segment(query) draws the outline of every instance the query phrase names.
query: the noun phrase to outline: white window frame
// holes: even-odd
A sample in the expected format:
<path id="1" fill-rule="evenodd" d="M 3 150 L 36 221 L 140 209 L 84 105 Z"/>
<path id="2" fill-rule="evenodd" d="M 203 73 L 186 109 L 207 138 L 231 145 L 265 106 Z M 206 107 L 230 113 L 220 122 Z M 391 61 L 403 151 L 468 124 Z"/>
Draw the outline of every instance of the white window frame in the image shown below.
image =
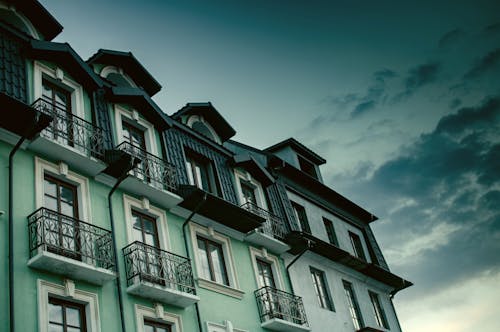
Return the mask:
<path id="1" fill-rule="evenodd" d="M 123 142 L 123 129 L 122 122 L 124 119 L 128 122 L 133 124 L 144 131 L 144 135 L 146 147 L 147 152 L 159 157 L 155 136 L 155 130 L 154 125 L 142 118 L 136 110 L 126 110 L 122 105 L 114 104 L 115 115 L 116 131 L 118 145 Z"/>
<path id="2" fill-rule="evenodd" d="M 239 289 L 239 285 L 235 268 L 234 258 L 233 258 L 230 238 L 216 232 L 210 227 L 207 228 L 190 222 L 191 241 L 194 253 L 198 285 L 203 288 L 217 292 L 240 299 L 244 296 L 244 292 Z M 227 274 L 228 274 L 229 286 L 213 281 L 203 277 L 200 272 L 202 267 L 198 253 L 199 251 L 197 237 L 198 235 L 220 244 L 222 248 Z"/>
<path id="3" fill-rule="evenodd" d="M 273 255 L 269 254 L 265 248 L 260 249 L 250 246 L 249 249 L 250 252 L 255 279 L 259 289 L 265 285 L 261 285 L 259 281 L 258 269 L 257 262 L 257 258 L 270 264 L 272 269 L 273 274 L 276 286 L 276 288 L 280 290 L 284 290 L 284 284 L 283 280 L 281 276 L 281 270 L 278 257 Z"/>
<path id="4" fill-rule="evenodd" d="M 160 322 L 172 325 L 172 332 L 183 332 L 182 321 L 181 316 L 171 313 L 163 311 L 163 305 L 157 303 L 154 308 L 148 307 L 142 305 L 136 304 L 134 305 L 136 321 L 136 328 L 137 332 L 144 332 L 144 320 L 149 319 Z"/>
<path id="5" fill-rule="evenodd" d="M 232 322 L 227 320 L 222 324 L 207 321 L 206 323 L 207 329 L 208 332 L 250 332 L 242 329 L 234 328 Z"/>
<path id="6" fill-rule="evenodd" d="M 119 74 L 133 87 L 137 87 L 137 86 L 133 80 L 124 72 L 122 68 L 109 65 L 111 66 L 106 66 L 102 68 L 99 74 L 102 77 L 107 78 L 109 74 L 114 73 Z"/>
<path id="7" fill-rule="evenodd" d="M 133 234 L 132 215 L 132 209 L 152 217 L 156 220 L 160 249 L 170 251 L 170 247 L 169 234 L 166 214 L 165 211 L 150 204 L 148 199 L 146 198 L 139 200 L 123 193 L 123 201 L 125 212 L 125 227 L 127 235 L 127 243 L 131 243 L 134 242 Z"/>
<path id="8" fill-rule="evenodd" d="M 187 120 L 187 124 L 191 129 L 194 122 L 202 122 L 207 128 L 210 132 L 214 139 L 217 143 L 222 144 L 221 140 L 219 136 L 210 124 L 202 116 L 198 115 L 191 115 Z"/>
<path id="9" fill-rule="evenodd" d="M 48 174 L 61 180 L 76 186 L 79 211 L 78 219 L 91 224 L 91 215 L 89 185 L 88 178 L 74 172 L 68 170 L 67 164 L 61 162 L 57 165 L 35 156 L 35 185 L 36 207 L 37 209 L 43 207 L 44 193 L 44 175 Z"/>
<path id="10" fill-rule="evenodd" d="M 84 110 L 83 91 L 82 86 L 75 81 L 64 74 L 64 71 L 57 67 L 56 68 L 52 68 L 38 61 L 34 61 L 34 101 L 42 97 L 42 84 L 44 75 L 62 83 L 65 86 L 71 91 L 71 113 L 85 120 Z"/>
<path id="11" fill-rule="evenodd" d="M 87 330 L 89 332 L 100 332 L 101 330 L 100 324 L 98 294 L 80 290 L 75 288 L 74 282 L 70 280 L 66 280 L 64 285 L 55 284 L 38 278 L 38 332 L 48 332 L 49 298 L 51 296 L 76 302 L 85 305 L 85 310 Z"/>
<path id="12" fill-rule="evenodd" d="M 356 227 L 351 226 L 347 224 L 346 230 L 347 228 L 347 236 L 349 243 L 349 247 L 348 251 L 354 256 L 360 258 L 355 254 L 355 250 L 352 244 L 352 242 L 351 237 L 349 233 L 352 233 L 358 236 L 360 240 L 364 256 L 366 260 L 366 262 L 371 262 L 371 258 L 369 254 L 366 240 L 361 230 Z"/>
<path id="13" fill-rule="evenodd" d="M 257 205 L 263 209 L 268 210 L 267 203 L 265 199 L 265 195 L 262 187 L 259 181 L 252 177 L 251 174 L 246 171 L 239 169 L 234 169 L 234 172 L 236 180 L 236 187 L 238 194 L 240 205 L 245 203 L 242 191 L 241 185 L 241 181 L 247 182 L 254 186 L 255 188 L 254 192 L 256 197 Z"/>

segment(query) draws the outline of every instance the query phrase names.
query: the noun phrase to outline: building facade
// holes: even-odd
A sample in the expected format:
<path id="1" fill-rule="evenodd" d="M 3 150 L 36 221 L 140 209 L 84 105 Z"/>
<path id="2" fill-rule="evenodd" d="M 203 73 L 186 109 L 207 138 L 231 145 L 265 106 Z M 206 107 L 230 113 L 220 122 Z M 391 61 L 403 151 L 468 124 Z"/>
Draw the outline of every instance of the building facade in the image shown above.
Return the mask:
<path id="1" fill-rule="evenodd" d="M 63 28 L 37 1 L 0 1 L 0 177 L 2 185 L 0 213 L 0 283 L 5 291 L 0 294 L 0 331 L 207 331 L 401 331 L 390 296 L 412 284 L 390 272 L 368 224 L 377 218 L 322 183 L 319 166 L 326 161 L 292 138 L 261 151 L 230 139 L 237 133 L 211 103 L 189 103 L 170 117 L 151 99 L 162 87 L 131 53 L 101 49 L 85 61 L 68 44 L 52 42 Z"/>

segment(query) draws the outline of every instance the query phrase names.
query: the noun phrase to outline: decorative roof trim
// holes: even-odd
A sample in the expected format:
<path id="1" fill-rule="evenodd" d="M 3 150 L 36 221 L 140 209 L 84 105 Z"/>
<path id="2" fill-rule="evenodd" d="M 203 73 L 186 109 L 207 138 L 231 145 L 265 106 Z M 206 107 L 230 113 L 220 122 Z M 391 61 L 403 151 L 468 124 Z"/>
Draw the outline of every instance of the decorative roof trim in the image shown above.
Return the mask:
<path id="1" fill-rule="evenodd" d="M 264 151 L 270 152 L 274 152 L 283 148 L 289 146 L 301 155 L 317 165 L 321 165 L 326 163 L 326 160 L 304 145 L 295 139 L 293 138 L 289 138 L 264 149 Z"/>

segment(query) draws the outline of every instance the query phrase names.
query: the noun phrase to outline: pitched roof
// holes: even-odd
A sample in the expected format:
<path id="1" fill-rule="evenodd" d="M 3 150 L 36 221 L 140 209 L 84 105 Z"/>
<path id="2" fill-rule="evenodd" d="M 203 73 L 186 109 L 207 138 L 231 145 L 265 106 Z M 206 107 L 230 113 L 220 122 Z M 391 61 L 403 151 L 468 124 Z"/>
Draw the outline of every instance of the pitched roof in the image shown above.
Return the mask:
<path id="1" fill-rule="evenodd" d="M 277 151 L 285 147 L 289 146 L 304 157 L 308 159 L 318 165 L 326 164 L 326 160 L 304 145 L 295 139 L 293 138 L 289 138 L 264 149 L 264 151 L 273 152 Z"/>
<path id="2" fill-rule="evenodd" d="M 127 52 L 105 49 L 100 49 L 86 61 L 89 64 L 105 64 L 118 66 L 124 69 L 127 74 L 152 97 L 154 95 L 162 89 L 160 84 L 142 65 L 131 52 Z"/>
<path id="3" fill-rule="evenodd" d="M 37 1 L 33 0 L 25 0 L 21 1 L 15 0 L 7 0 L 7 2 L 13 5 L 16 9 L 18 11 L 22 12 L 38 31 L 44 36 L 46 40 L 51 40 L 61 33 L 63 29 L 62 25 Z"/>

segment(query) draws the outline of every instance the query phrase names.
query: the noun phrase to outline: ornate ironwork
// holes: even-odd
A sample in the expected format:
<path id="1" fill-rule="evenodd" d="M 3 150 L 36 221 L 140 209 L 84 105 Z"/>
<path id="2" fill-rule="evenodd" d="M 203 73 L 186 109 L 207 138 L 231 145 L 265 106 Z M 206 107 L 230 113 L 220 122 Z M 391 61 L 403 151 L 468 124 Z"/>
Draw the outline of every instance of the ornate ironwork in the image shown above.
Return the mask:
<path id="1" fill-rule="evenodd" d="M 301 325 L 307 326 L 307 319 L 301 297 L 267 286 L 266 286 L 254 291 L 258 307 L 261 323 L 274 318 L 280 319 Z"/>
<path id="2" fill-rule="evenodd" d="M 196 293 L 190 259 L 184 257 L 173 253 L 168 252 L 152 246 L 136 241 L 124 248 L 123 250 L 127 280 L 127 285 L 129 286 L 135 283 L 143 281 L 150 282 L 168 288 L 195 295 Z"/>
<path id="3" fill-rule="evenodd" d="M 114 253 L 111 232 L 102 228 L 62 214 L 46 208 L 40 208 L 28 216 L 29 246 L 30 257 L 34 256 L 41 251 L 46 251 L 70 258 L 78 260 L 90 265 L 110 270 L 114 270 Z"/>
<path id="4" fill-rule="evenodd" d="M 124 151 L 141 160 L 133 170 L 134 176 L 142 181 L 151 185 L 158 189 L 162 189 L 174 192 L 178 190 L 178 184 L 176 170 L 175 166 L 160 158 L 128 142 L 123 142 L 117 146 L 116 149 Z"/>
<path id="5" fill-rule="evenodd" d="M 248 202 L 241 205 L 241 207 L 259 216 L 263 217 L 266 221 L 261 227 L 260 229 L 263 233 L 273 237 L 280 240 L 284 240 L 287 233 L 287 230 L 285 224 L 282 219 L 278 216 L 258 206 L 252 202 Z"/>
<path id="6" fill-rule="evenodd" d="M 71 147 L 88 156 L 92 156 L 101 159 L 104 157 L 105 142 L 107 136 L 103 129 L 67 111 L 64 106 L 44 98 L 38 98 L 31 106 L 38 111 L 49 115 L 53 117 L 53 122 L 40 134 L 45 138 L 56 141 L 57 143 Z"/>

